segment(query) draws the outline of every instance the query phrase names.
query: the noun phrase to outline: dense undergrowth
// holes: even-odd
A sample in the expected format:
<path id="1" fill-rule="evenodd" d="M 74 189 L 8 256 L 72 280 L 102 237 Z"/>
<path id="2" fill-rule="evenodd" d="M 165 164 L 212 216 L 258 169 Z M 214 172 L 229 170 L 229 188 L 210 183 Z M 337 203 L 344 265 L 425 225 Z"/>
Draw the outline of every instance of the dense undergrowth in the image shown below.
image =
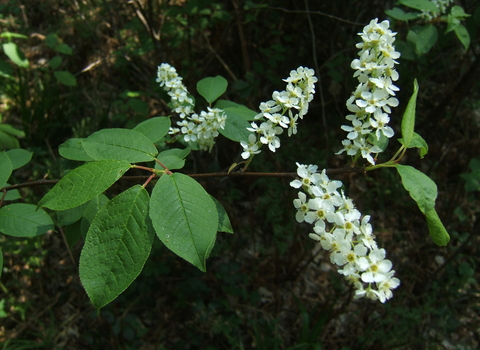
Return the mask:
<path id="1" fill-rule="evenodd" d="M 404 109 L 415 77 L 420 84 L 416 130 L 429 143 L 429 154 L 421 161 L 412 149 L 402 161 L 427 173 L 438 184 L 437 210 L 452 238 L 448 246 L 439 248 L 429 238 L 425 220 L 393 171 L 370 172 L 368 177 L 358 174 L 338 175 L 361 210 L 370 213 L 378 242 L 386 247 L 402 284 L 386 304 L 353 299 L 353 294 L 329 262 L 328 256 L 308 238 L 309 226 L 296 223 L 292 200 L 296 196 L 287 179 L 242 177 L 199 181 L 229 212 L 235 235 L 219 235 L 205 274 L 175 256 L 157 241 L 141 275 L 120 297 L 96 314 L 78 279 L 78 262 L 82 241 L 68 249 L 62 227 L 32 240 L 0 236 L 5 265 L 0 280 L 0 346 L 4 349 L 448 349 L 476 349 L 480 344 L 478 257 L 480 199 L 478 195 L 478 159 L 480 155 L 479 22 L 478 1 L 457 1 L 471 16 L 465 21 L 472 40 L 467 51 L 454 37 L 439 29 L 438 43 L 423 55 L 400 58 L 399 99 Z M 191 92 L 201 77 L 221 75 L 230 83 L 225 98 L 255 109 L 283 84 L 280 79 L 300 65 L 314 68 L 319 79 L 316 96 L 295 137 L 285 140 L 277 153 L 261 152 L 248 170 L 262 172 L 293 172 L 297 161 L 336 169 L 349 163 L 345 156 L 333 156 L 340 148 L 344 133 L 340 128 L 346 114 L 345 102 L 354 88 L 350 63 L 356 54 L 357 33 L 373 18 L 386 18 L 385 11 L 395 4 L 382 1 L 254 1 L 152 0 L 144 1 L 50 0 L 26 2 L 8 0 L 0 6 L 2 31 L 23 34 L 27 39 L 14 39 L 30 63 L 26 69 L 10 64 L 15 80 L 0 76 L 1 122 L 24 132 L 20 147 L 34 152 L 32 164 L 13 173 L 15 183 L 62 177 L 76 165 L 58 156 L 58 146 L 71 137 L 84 137 L 101 128 L 130 127 L 150 117 L 170 115 L 167 96 L 155 82 L 156 67 L 165 61 L 176 67 Z M 211 153 L 197 153 L 189 157 L 184 173 L 224 171 L 240 157 L 240 145 L 221 138 Z M 49 186 L 24 187 L 21 192 L 24 202 L 37 204 Z M 58 52 L 46 43 L 51 34 L 72 49 L 72 54 Z M 69 87 L 56 79 L 55 70 L 69 71 L 77 81 Z M 409 22 L 391 22 L 398 39 L 406 40 Z M 392 113 L 392 127 L 398 132 L 403 109 Z M 113 190 L 119 193 L 132 185 L 131 180 L 121 180 Z M 56 69 L 46 63 L 57 55 L 63 59 Z"/>

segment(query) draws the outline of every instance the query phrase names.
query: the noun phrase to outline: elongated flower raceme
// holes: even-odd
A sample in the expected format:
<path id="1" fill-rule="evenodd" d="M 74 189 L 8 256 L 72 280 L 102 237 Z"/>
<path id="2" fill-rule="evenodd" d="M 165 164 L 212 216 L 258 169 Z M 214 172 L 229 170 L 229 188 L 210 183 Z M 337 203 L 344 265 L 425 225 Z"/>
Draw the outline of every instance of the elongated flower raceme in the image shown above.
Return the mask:
<path id="1" fill-rule="evenodd" d="M 352 114 L 345 116 L 353 125 L 345 125 L 341 128 L 348 133 L 346 138 L 342 143 L 343 147 L 337 154 L 344 152 L 353 157 L 355 162 L 360 155 L 371 164 L 375 164 L 374 155 L 383 151 L 382 144 L 386 144 L 386 140 L 394 135 L 393 129 L 388 126 L 390 119 L 391 107 L 396 107 L 399 103 L 394 94 L 400 89 L 392 83 L 400 77 L 395 69 L 396 59 L 400 57 L 400 53 L 396 51 L 393 45 L 396 33 L 391 32 L 387 19 L 379 24 L 377 19 L 373 19 L 359 34 L 363 41 L 355 46 L 361 50 L 358 54 L 359 58 L 352 60 L 351 67 L 356 70 L 353 76 L 358 79 L 359 84 L 346 103 L 348 109 Z"/>
<path id="2" fill-rule="evenodd" d="M 342 185 L 341 181 L 330 180 L 324 169 L 320 174 L 316 165 L 303 165 L 297 163 L 297 172 L 299 179 L 293 181 L 289 184 L 300 191 L 293 203 L 297 211 L 295 219 L 299 222 L 306 222 L 313 225 L 313 232 L 309 236 L 320 243 L 322 248 L 330 252 L 330 262 L 342 268 L 338 270 L 355 289 L 355 299 L 364 297 L 374 300 L 378 300 L 383 303 L 393 296 L 392 290 L 399 286 L 400 282 L 394 275 L 391 261 L 386 259 L 386 251 L 378 247 L 373 234 L 372 226 L 369 222 L 370 216 L 363 216 L 355 207 L 352 200 L 346 196 L 340 189 Z"/>
<path id="3" fill-rule="evenodd" d="M 197 142 L 200 150 L 211 150 L 215 143 L 215 139 L 219 134 L 218 130 L 224 128 L 227 117 L 223 110 L 214 108 L 207 108 L 207 111 L 203 111 L 198 114 L 194 113 L 194 100 L 189 95 L 187 89 L 182 82 L 182 78 L 177 73 L 174 67 L 166 63 L 162 63 L 158 68 L 156 81 L 166 90 L 171 98 L 172 110 L 180 116 L 181 120 L 177 122 L 177 127 L 171 127 L 169 133 L 172 136 L 182 134 L 185 141 Z"/>
<path id="4" fill-rule="evenodd" d="M 251 123 L 251 127 L 247 129 L 253 133 L 249 135 L 248 142 L 241 141 L 243 151 L 241 155 L 243 159 L 248 159 L 254 155 L 260 153 L 260 147 L 265 143 L 273 153 L 280 147 L 280 140 L 278 136 L 282 133 L 284 129 L 288 129 L 288 136 L 297 133 L 297 123 L 308 111 L 309 104 L 313 98 L 315 91 L 315 84 L 318 80 L 314 75 L 314 70 L 304 67 L 300 67 L 295 70 L 291 70 L 289 78 L 283 79 L 287 84 L 286 90 L 280 92 L 276 91 L 272 94 L 272 100 L 267 101 L 260 104 L 259 108 L 261 112 L 255 117 L 256 121 Z"/>

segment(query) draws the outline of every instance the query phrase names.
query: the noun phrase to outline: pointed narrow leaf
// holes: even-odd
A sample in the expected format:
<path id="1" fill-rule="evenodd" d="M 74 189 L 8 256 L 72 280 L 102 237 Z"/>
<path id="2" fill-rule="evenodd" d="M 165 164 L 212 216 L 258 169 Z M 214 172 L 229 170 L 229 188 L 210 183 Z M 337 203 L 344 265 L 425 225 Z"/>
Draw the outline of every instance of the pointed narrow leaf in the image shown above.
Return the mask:
<path id="1" fill-rule="evenodd" d="M 12 173 L 13 169 L 12 164 L 9 157 L 5 151 L 1 151 L 3 152 L 0 152 L 0 188 L 3 188 L 6 184 L 8 180 Z"/>
<path id="2" fill-rule="evenodd" d="M 63 157 L 67 159 L 79 161 L 93 161 L 94 159 L 87 154 L 84 149 L 82 144 L 83 138 L 73 138 L 66 141 L 59 146 L 59 154 Z"/>
<path id="3" fill-rule="evenodd" d="M 92 199 L 107 189 L 122 176 L 130 167 L 130 163 L 125 161 L 107 160 L 93 162 L 87 163 L 73 170 L 63 177 L 40 201 L 38 205 L 54 210 L 65 210 L 74 208 Z"/>
<path id="4" fill-rule="evenodd" d="M 406 148 L 409 148 L 413 137 L 415 124 L 416 101 L 418 93 L 418 84 L 416 78 L 414 81 L 414 90 L 412 95 L 407 106 L 402 119 L 401 127 L 403 139 L 403 143 Z"/>
<path id="5" fill-rule="evenodd" d="M 430 235 L 435 244 L 442 246 L 446 246 L 450 240 L 450 236 L 443 225 L 435 209 L 430 209 L 425 212 L 428 227 Z"/>
<path id="6" fill-rule="evenodd" d="M 23 149 L 13 149 L 6 151 L 6 153 L 9 157 L 12 164 L 12 167 L 14 170 L 19 168 L 27 164 L 31 159 L 32 158 L 33 152 L 28 151 Z"/>
<path id="7" fill-rule="evenodd" d="M 202 271 L 206 271 L 206 261 L 214 245 L 219 221 L 216 206 L 210 196 L 197 181 L 181 173 L 176 173 L 172 175 L 163 175 L 153 189 L 150 206 L 150 217 L 158 237 L 166 246 L 176 254 L 191 263 Z"/>
<path id="8" fill-rule="evenodd" d="M 117 196 L 98 212 L 88 232 L 80 258 L 79 272 L 81 281 L 91 301 L 97 310 L 109 303 L 124 291 L 136 278 L 140 273 L 150 253 L 154 236 L 153 231 L 148 229 L 148 205 L 149 199 L 148 194 L 142 186 L 136 185 Z"/>
<path id="9" fill-rule="evenodd" d="M 171 121 L 169 117 L 155 117 L 146 120 L 136 126 L 133 130 L 137 131 L 143 134 L 148 137 L 151 142 L 154 143 L 162 139 L 168 132 L 171 125 Z"/>
<path id="10" fill-rule="evenodd" d="M 82 141 L 82 146 L 87 154 L 94 159 L 99 160 L 109 159 L 118 160 L 124 160 L 132 163 L 152 161 L 158 153 L 157 149 L 147 136 L 135 130 L 123 129 L 103 129 L 94 133 Z"/>
<path id="11" fill-rule="evenodd" d="M 197 90 L 201 96 L 202 96 L 206 99 L 208 103 L 212 103 L 226 91 L 228 84 L 227 80 L 219 75 L 215 77 L 211 77 L 200 80 L 197 84 Z"/>
<path id="12" fill-rule="evenodd" d="M 222 232 L 230 233 L 234 233 L 231 223 L 227 214 L 223 206 L 217 199 L 212 196 L 211 197 L 215 204 L 217 209 L 218 217 L 219 220 L 218 225 L 217 231 Z"/>
<path id="13" fill-rule="evenodd" d="M 437 187 L 434 181 L 432 180 L 426 175 L 420 171 L 410 166 L 408 166 L 397 164 L 396 168 L 401 177 L 403 185 L 413 199 L 416 201 L 419 208 L 424 215 L 429 210 L 434 209 L 435 203 L 437 196 Z"/>
<path id="14" fill-rule="evenodd" d="M 32 204 L 19 203 L 15 203 L 2 207 L 0 210 L 0 232 L 7 235 L 18 237 L 34 237 L 45 233 L 50 230 L 54 230 L 54 225 L 50 216 L 41 208 L 37 208 L 37 206 Z"/>

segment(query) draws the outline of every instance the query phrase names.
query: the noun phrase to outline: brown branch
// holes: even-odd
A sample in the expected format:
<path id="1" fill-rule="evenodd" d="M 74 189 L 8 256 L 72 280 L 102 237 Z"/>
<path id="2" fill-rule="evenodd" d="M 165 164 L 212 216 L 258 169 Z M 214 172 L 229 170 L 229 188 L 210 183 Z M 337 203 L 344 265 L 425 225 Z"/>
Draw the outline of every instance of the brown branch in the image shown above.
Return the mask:
<path id="1" fill-rule="evenodd" d="M 262 7 L 262 9 L 269 9 L 278 10 L 289 13 L 295 13 L 308 14 L 306 13 L 312 14 L 319 15 L 333 19 L 346 23 L 357 26 L 365 26 L 365 23 L 354 22 L 352 21 L 346 20 L 342 18 L 332 15 L 319 11 L 310 11 L 294 10 L 290 10 L 278 7 L 264 6 L 266 7 Z"/>
<path id="2" fill-rule="evenodd" d="M 258 177 L 297 178 L 297 172 L 275 172 L 271 173 L 251 172 L 243 172 L 239 171 L 237 172 L 222 172 L 214 173 L 192 174 L 184 174 L 194 178 L 234 177 Z M 45 185 L 57 184 L 61 180 L 46 180 L 42 179 L 42 180 L 28 182 L 7 186 L 0 189 L 0 191 L 4 192 L 15 189 Z M 349 173 L 365 173 L 365 169 L 362 167 L 345 167 L 347 168 L 331 169 L 327 169 L 325 174 L 330 175 Z M 151 175 L 146 175 L 142 176 L 123 176 L 120 180 L 143 180 L 148 179 Z"/>

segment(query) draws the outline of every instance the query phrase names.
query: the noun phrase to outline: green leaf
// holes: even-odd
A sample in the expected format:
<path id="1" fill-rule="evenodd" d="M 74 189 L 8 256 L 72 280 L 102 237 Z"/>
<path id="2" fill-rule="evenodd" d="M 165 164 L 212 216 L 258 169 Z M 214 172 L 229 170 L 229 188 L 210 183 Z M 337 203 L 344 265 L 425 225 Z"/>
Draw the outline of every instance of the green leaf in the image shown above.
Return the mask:
<path id="1" fill-rule="evenodd" d="M 437 13 L 439 12 L 439 10 L 436 5 L 432 2 L 428 0 L 399 0 L 398 3 L 404 5 L 408 7 L 422 11 Z"/>
<path id="2" fill-rule="evenodd" d="M 54 230 L 54 225 L 50 216 L 42 209 L 32 204 L 19 203 L 15 203 L 2 207 L 0 210 L 0 232 L 4 234 L 16 237 L 34 237 L 45 233 L 50 230 Z"/>
<path id="3" fill-rule="evenodd" d="M 421 27 L 415 31 L 409 30 L 407 36 L 407 40 L 413 43 L 415 47 L 415 51 L 417 55 L 422 55 L 428 52 L 435 44 L 437 40 L 438 36 L 438 32 L 435 26 L 430 24 Z"/>
<path id="4" fill-rule="evenodd" d="M 59 44 L 59 40 L 56 34 L 51 33 L 47 35 L 45 39 L 45 42 L 47 46 L 53 49 Z"/>
<path id="5" fill-rule="evenodd" d="M 26 58 L 22 51 L 20 50 L 16 44 L 12 42 L 10 42 L 2 44 L 3 49 L 5 53 L 10 59 L 13 62 L 18 66 L 23 68 L 27 68 L 29 66 L 29 62 Z"/>
<path id="6" fill-rule="evenodd" d="M 80 220 L 82 217 L 86 207 L 88 206 L 89 202 L 88 202 L 81 205 L 80 206 L 62 211 L 58 211 L 57 214 L 57 222 L 58 226 L 62 227 L 65 226 L 72 224 Z"/>
<path id="7" fill-rule="evenodd" d="M 25 165 L 31 160 L 33 154 L 34 153 L 23 149 L 12 149 L 7 151 L 6 152 L 6 153 L 10 159 L 12 166 L 13 170 L 17 169 Z"/>
<path id="8" fill-rule="evenodd" d="M 143 134 L 148 137 L 151 142 L 154 143 L 162 139 L 168 132 L 171 125 L 171 121 L 169 117 L 156 117 L 145 120 L 132 129 Z"/>
<path id="9" fill-rule="evenodd" d="M 246 107 L 246 106 L 229 101 L 225 100 L 218 100 L 215 104 L 215 108 L 223 109 L 227 117 L 241 117 L 248 121 L 252 121 L 258 113 L 257 112 Z"/>
<path id="10" fill-rule="evenodd" d="M 428 149 L 428 145 L 426 142 L 419 134 L 414 132 L 413 135 L 410 145 L 410 149 L 414 147 L 419 149 L 420 151 L 420 158 L 422 158 L 423 160 L 424 156 L 428 153 L 429 147 Z"/>
<path id="11" fill-rule="evenodd" d="M 63 157 L 67 159 L 79 161 L 91 161 L 95 160 L 86 153 L 83 147 L 82 141 L 86 140 L 82 138 L 73 138 L 66 141 L 59 146 L 59 154 Z"/>
<path id="12" fill-rule="evenodd" d="M 16 81 L 14 76 L 12 67 L 6 61 L 2 60 L 0 60 L 0 76 L 11 80 L 14 81 Z"/>
<path id="13" fill-rule="evenodd" d="M 1 246 L 0 248 L 0 277 L 1 277 L 3 269 L 3 254 Z"/>
<path id="14" fill-rule="evenodd" d="M 190 152 L 189 147 L 184 149 L 171 149 L 161 152 L 157 157 L 158 160 L 170 170 L 177 169 L 182 169 L 185 164 L 185 157 L 187 157 Z M 161 165 L 155 162 L 155 169 L 165 169 Z"/>
<path id="15" fill-rule="evenodd" d="M 406 148 L 409 148 L 413 137 L 415 124 L 416 101 L 417 97 L 419 88 L 416 78 L 414 81 L 414 90 L 412 95 L 409 101 L 403 116 L 401 124 L 401 127 L 403 139 L 403 143 Z"/>
<path id="16" fill-rule="evenodd" d="M 13 169 L 12 164 L 9 157 L 5 151 L 1 151 L 3 152 L 0 152 L 0 188 L 3 188 L 7 182 L 12 173 Z"/>
<path id="17" fill-rule="evenodd" d="M 19 191 L 17 189 L 8 190 L 4 198 L 5 201 L 13 201 L 22 198 Z M 7 182 L 4 187 L 10 186 L 9 182 L 8 184 Z"/>
<path id="18" fill-rule="evenodd" d="M 435 244 L 439 246 L 446 246 L 450 240 L 450 236 L 443 225 L 435 209 L 430 209 L 425 212 L 428 227 L 430 235 Z"/>
<path id="19" fill-rule="evenodd" d="M 82 237 L 86 238 L 87 233 L 96 215 L 110 200 L 103 194 L 99 194 L 101 195 L 97 196 L 90 201 L 84 211 L 82 216 L 80 229 Z"/>
<path id="20" fill-rule="evenodd" d="M 69 247 L 73 247 L 79 240 L 82 236 L 81 231 L 81 221 L 77 221 L 73 223 L 64 227 L 64 233 L 66 241 L 69 246 Z"/>
<path id="21" fill-rule="evenodd" d="M 410 166 L 396 164 L 395 166 L 401 177 L 404 188 L 408 191 L 411 197 L 416 201 L 419 208 L 424 215 L 429 210 L 434 209 L 437 196 L 437 187 L 434 181 L 432 180 L 426 175 L 420 171 Z"/>
<path id="22" fill-rule="evenodd" d="M 92 303 L 97 310 L 109 303 L 124 291 L 136 278 L 140 273 L 150 253 L 154 237 L 153 230 L 148 229 L 148 205 L 149 199 L 148 194 L 142 186 L 136 185 L 117 196 L 98 212 L 88 232 L 80 258 L 79 271 L 81 281 Z"/>
<path id="23" fill-rule="evenodd" d="M 0 124 L 0 131 L 2 131 L 10 135 L 18 137 L 25 137 L 25 133 L 22 131 L 15 128 L 8 124 Z M 18 147 L 17 147 L 15 148 L 20 148 Z"/>
<path id="24" fill-rule="evenodd" d="M 245 107 L 228 107 L 224 109 L 223 109 L 228 118 L 239 118 L 239 117 L 247 121 L 252 121 L 258 113 Z"/>
<path id="25" fill-rule="evenodd" d="M 464 9 L 462 7 L 455 5 L 451 8 L 450 14 L 457 18 L 463 19 L 467 17 L 470 17 L 470 14 L 465 13 Z"/>
<path id="26" fill-rule="evenodd" d="M 171 175 L 163 175 L 153 189 L 150 205 L 150 217 L 158 237 L 169 249 L 204 272 L 206 271 L 206 261 L 214 245 L 219 221 L 216 206 L 212 199 L 199 183 L 186 175 L 179 173 Z"/>
<path id="27" fill-rule="evenodd" d="M 94 133 L 82 141 L 83 148 L 88 155 L 94 159 L 99 160 L 104 160 L 108 159 L 117 160 L 124 160 L 132 163 L 152 161 L 158 153 L 157 149 L 147 136 L 135 130 L 123 129 L 103 129 Z"/>
<path id="28" fill-rule="evenodd" d="M 73 52 L 72 48 L 68 45 L 64 43 L 63 43 L 55 46 L 54 49 L 56 51 L 64 54 L 71 55 L 73 54 Z"/>
<path id="29" fill-rule="evenodd" d="M 64 85 L 69 86 L 75 86 L 77 85 L 77 81 L 74 75 L 71 73 L 67 71 L 54 71 L 54 75 L 57 80 L 58 81 Z"/>
<path id="30" fill-rule="evenodd" d="M 208 103 L 212 103 L 226 91 L 228 84 L 227 80 L 219 75 L 215 77 L 211 77 L 200 80 L 197 84 L 197 90 L 201 96 L 205 98 Z"/>
<path id="31" fill-rule="evenodd" d="M 465 26 L 461 25 L 455 27 L 454 31 L 457 36 L 457 37 L 463 45 L 466 51 L 467 50 L 468 50 L 470 43 L 470 37 L 468 32 Z"/>
<path id="32" fill-rule="evenodd" d="M 410 144 L 408 148 L 418 148 L 420 152 L 420 158 L 424 159 L 424 157 L 428 152 L 428 145 L 424 139 L 418 134 L 414 132 Z M 398 139 L 398 140 L 401 144 L 405 146 L 403 138 Z"/>
<path id="33" fill-rule="evenodd" d="M 248 136 L 252 133 L 246 129 L 252 126 L 242 117 L 238 115 L 232 115 L 227 117 L 225 124 L 224 129 L 219 129 L 219 132 L 224 136 L 233 141 L 237 142 L 244 141 L 248 141 Z"/>
<path id="34" fill-rule="evenodd" d="M 28 36 L 16 33 L 8 32 L 9 31 L 5 31 L 1 33 L 0 32 L 0 37 L 5 38 L 8 40 L 11 40 L 12 38 L 27 39 L 28 39 Z"/>
<path id="35" fill-rule="evenodd" d="M 464 179 L 466 181 L 465 186 L 465 191 L 468 192 L 476 191 L 480 191 L 480 160 L 478 159 L 472 158 L 469 163 L 470 169 L 471 167 L 471 172 L 469 173 L 464 173 L 460 174 L 460 177 Z"/>
<path id="36" fill-rule="evenodd" d="M 233 234 L 234 232 L 231 223 L 227 214 L 223 206 L 217 199 L 212 196 L 211 197 L 215 204 L 217 209 L 218 218 L 218 220 L 219 218 L 217 231 L 222 232 L 230 233 Z"/>
<path id="37" fill-rule="evenodd" d="M 18 139 L 14 137 L 9 134 L 4 132 L 0 129 L 0 149 L 12 149 L 19 148 L 20 146 Z"/>
<path id="38" fill-rule="evenodd" d="M 396 8 L 385 10 L 385 13 L 389 16 L 395 19 L 403 21 L 407 21 L 415 19 L 419 17 L 421 13 L 417 12 L 404 12 L 402 9 L 394 7 Z"/>
<path id="39" fill-rule="evenodd" d="M 58 56 L 54 56 L 48 63 L 48 66 L 49 64 L 50 68 L 55 69 L 59 68 L 62 63 L 63 60 L 62 57 Z"/>
<path id="40" fill-rule="evenodd" d="M 40 201 L 39 205 L 50 209 L 59 211 L 74 208 L 92 199 L 107 189 L 122 176 L 130 167 L 130 163 L 125 161 L 107 160 L 98 161 L 87 163 L 73 170 L 63 177 Z"/>

